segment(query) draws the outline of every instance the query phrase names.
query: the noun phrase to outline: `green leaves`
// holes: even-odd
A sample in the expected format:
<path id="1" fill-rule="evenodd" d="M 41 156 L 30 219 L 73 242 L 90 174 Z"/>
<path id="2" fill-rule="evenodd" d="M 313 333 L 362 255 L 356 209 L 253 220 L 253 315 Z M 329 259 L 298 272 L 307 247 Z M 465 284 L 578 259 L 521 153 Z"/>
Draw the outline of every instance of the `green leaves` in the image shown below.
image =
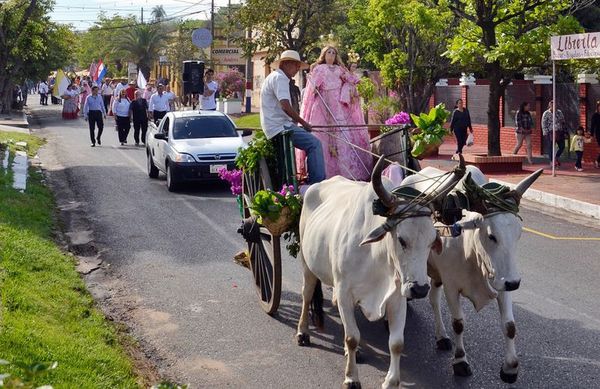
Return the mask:
<path id="1" fill-rule="evenodd" d="M 248 144 L 247 148 L 240 148 L 238 151 L 238 155 L 235 162 L 237 167 L 245 172 L 254 172 L 258 166 L 261 158 L 265 158 L 267 160 L 275 155 L 274 149 L 272 144 L 266 137 L 263 131 L 256 131 L 252 140 Z"/>
<path id="2" fill-rule="evenodd" d="M 431 109 L 429 113 L 422 113 L 419 115 L 411 114 L 411 118 L 418 130 L 411 138 L 413 142 L 413 147 L 411 152 L 414 157 L 417 157 L 423 153 L 429 145 L 438 145 L 442 143 L 443 137 L 447 134 L 447 130 L 443 126 L 449 116 L 450 112 L 446 110 L 444 104 L 440 103 L 435 107 Z"/>

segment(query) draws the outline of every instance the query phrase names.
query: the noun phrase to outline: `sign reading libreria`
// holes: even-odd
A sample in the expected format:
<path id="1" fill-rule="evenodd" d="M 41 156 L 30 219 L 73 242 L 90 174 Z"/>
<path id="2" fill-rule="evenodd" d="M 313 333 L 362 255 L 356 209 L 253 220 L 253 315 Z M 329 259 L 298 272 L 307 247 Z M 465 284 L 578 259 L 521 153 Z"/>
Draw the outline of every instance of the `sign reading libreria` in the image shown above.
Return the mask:
<path id="1" fill-rule="evenodd" d="M 555 36 L 551 37 L 551 59 L 554 60 L 579 59 L 590 58 L 600 58 L 600 32 L 595 32 L 593 33 L 575 34 L 569 35 Z"/>

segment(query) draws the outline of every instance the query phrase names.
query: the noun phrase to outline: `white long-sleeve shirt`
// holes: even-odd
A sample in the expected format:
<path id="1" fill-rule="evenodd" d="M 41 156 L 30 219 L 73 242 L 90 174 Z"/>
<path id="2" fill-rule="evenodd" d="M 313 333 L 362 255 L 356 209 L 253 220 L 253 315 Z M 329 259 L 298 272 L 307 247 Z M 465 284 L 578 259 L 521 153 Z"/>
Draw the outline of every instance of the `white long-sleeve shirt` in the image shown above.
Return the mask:
<path id="1" fill-rule="evenodd" d="M 166 112 L 170 111 L 170 107 L 169 100 L 170 96 L 166 93 L 160 94 L 156 93 L 151 96 L 149 104 L 149 111 L 151 112 L 153 111 Z"/>
<path id="2" fill-rule="evenodd" d="M 114 100 L 112 108 L 113 113 L 117 116 L 124 117 L 128 117 L 129 115 L 130 101 L 126 98 L 122 98 L 121 97 L 120 102 L 118 98 Z"/>

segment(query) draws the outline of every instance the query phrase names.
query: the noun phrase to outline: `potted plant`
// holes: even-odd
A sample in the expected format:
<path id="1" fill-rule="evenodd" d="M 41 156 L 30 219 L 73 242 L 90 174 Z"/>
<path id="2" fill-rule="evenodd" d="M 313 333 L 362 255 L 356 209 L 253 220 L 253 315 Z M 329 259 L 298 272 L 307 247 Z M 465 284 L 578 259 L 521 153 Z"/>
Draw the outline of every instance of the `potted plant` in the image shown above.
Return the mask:
<path id="1" fill-rule="evenodd" d="M 443 127 L 450 113 L 445 108 L 445 104 L 441 103 L 430 110 L 429 114 L 421 113 L 420 115 L 410 114 L 416 128 L 411 135 L 411 139 L 413 146 L 411 152 L 413 156 L 419 159 L 425 158 L 436 153 L 443 141 L 443 137 L 449 132 Z"/>

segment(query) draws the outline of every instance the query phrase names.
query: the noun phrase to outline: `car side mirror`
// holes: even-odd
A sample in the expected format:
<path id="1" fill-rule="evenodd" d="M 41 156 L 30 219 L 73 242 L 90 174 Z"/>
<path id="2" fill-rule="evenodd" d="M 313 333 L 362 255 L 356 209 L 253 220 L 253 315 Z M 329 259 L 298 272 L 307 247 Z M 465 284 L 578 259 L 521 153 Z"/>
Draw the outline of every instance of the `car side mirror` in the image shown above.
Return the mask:
<path id="1" fill-rule="evenodd" d="M 154 136 L 154 138 L 160 140 L 164 140 L 166 141 L 168 139 L 166 135 L 163 133 L 156 133 Z"/>
<path id="2" fill-rule="evenodd" d="M 238 128 L 237 131 L 241 131 L 241 135 L 244 137 L 252 135 L 253 132 L 252 129 L 244 128 Z"/>

